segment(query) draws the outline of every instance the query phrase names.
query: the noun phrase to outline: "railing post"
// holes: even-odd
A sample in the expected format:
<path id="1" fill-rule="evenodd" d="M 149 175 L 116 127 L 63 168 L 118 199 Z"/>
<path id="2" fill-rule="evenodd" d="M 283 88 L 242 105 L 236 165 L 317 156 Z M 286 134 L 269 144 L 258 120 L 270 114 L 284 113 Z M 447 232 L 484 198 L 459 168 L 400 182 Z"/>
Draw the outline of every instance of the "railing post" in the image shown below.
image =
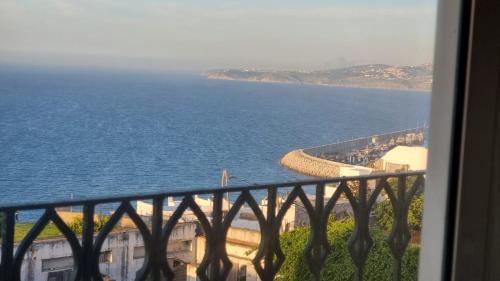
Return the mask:
<path id="1" fill-rule="evenodd" d="M 211 248 L 214 252 L 213 259 L 210 268 L 210 281 L 218 281 L 220 277 L 221 261 L 221 255 L 223 254 L 225 246 L 223 242 L 224 240 L 222 228 L 222 206 L 223 194 L 220 192 L 216 192 L 214 195 L 213 202 L 212 225 L 213 234 L 212 237 L 213 241 L 209 242 L 213 244 Z"/>
<path id="2" fill-rule="evenodd" d="M 280 242 L 278 241 L 279 237 L 279 230 L 280 226 L 277 226 L 278 231 L 274 232 L 272 227 L 275 223 L 277 193 L 277 189 L 273 187 L 268 188 L 267 211 L 266 217 L 269 228 L 268 229 L 268 237 L 262 237 L 262 239 L 268 239 L 268 244 L 269 250 L 265 252 L 264 263 L 264 271 L 266 272 L 266 276 L 271 280 L 273 278 L 274 270 L 273 266 L 274 264 L 274 251 L 270 250 L 276 248 L 276 244 Z"/>
<path id="3" fill-rule="evenodd" d="M 166 243 L 162 243 L 162 233 L 163 211 L 163 197 L 154 197 L 153 202 L 152 231 L 152 245 L 150 258 L 152 279 L 153 281 L 157 281 L 161 280 L 161 270 L 163 267 L 163 263 L 168 261 L 166 256 L 167 254 Z"/>
<path id="4" fill-rule="evenodd" d="M 397 201 L 395 205 L 397 209 L 393 211 L 394 215 L 395 222 L 392 223 L 395 227 L 399 226 L 398 231 L 402 232 L 402 235 L 407 229 L 407 216 L 409 212 L 405 211 L 407 207 L 406 196 L 406 177 L 402 176 L 398 178 L 397 195 Z M 402 256 L 404 253 L 404 249 L 400 255 L 395 256 L 394 263 L 393 281 L 400 281 L 402 272 L 401 273 L 402 263 Z M 406 249 L 406 244 L 403 248 Z"/>
<path id="5" fill-rule="evenodd" d="M 3 212 L 1 228 L 2 240 L 2 246 L 1 250 L 2 258 L 1 262 L 0 279 L 2 281 L 9 281 L 13 279 L 12 272 L 14 245 L 15 216 L 15 210 L 10 210 Z"/>
<path id="6" fill-rule="evenodd" d="M 393 280 L 398 281 L 402 279 L 402 261 L 403 257 L 411 238 L 411 235 L 408 224 L 408 211 L 413 197 L 420 187 L 422 183 L 422 179 L 419 175 L 410 189 L 407 185 L 407 176 L 403 175 L 398 177 L 397 192 L 397 197 L 389 186 L 388 194 L 393 208 L 393 216 L 394 220 L 391 232 L 388 238 L 388 244 L 391 250 L 394 259 L 393 270 Z"/>
<path id="7" fill-rule="evenodd" d="M 359 260 L 357 266 L 356 264 L 355 279 L 357 281 L 363 281 L 364 263 L 367 258 L 363 259 L 363 251 L 362 251 L 364 244 L 364 240 L 363 242 L 365 232 L 367 232 L 368 220 L 369 211 L 366 213 L 366 203 L 367 185 L 360 182 L 358 193 L 359 204 L 360 210 L 358 217 L 358 226 L 360 230 L 359 234 L 360 234 L 361 243 L 357 245 L 359 246 L 358 258 Z"/>
<path id="8" fill-rule="evenodd" d="M 83 257 L 80 259 L 81 263 L 79 266 L 80 275 L 84 281 L 91 281 L 93 274 L 92 272 L 93 268 L 92 264 L 97 261 L 93 261 L 92 255 L 93 251 L 94 224 L 95 205 L 91 204 L 87 204 L 83 206 L 83 220 L 82 243 L 82 251 Z"/>
<path id="9" fill-rule="evenodd" d="M 346 194 L 350 202 L 354 212 L 355 226 L 352 236 L 348 243 L 348 247 L 355 266 L 354 281 L 363 281 L 364 267 L 369 253 L 373 245 L 373 241 L 369 232 L 369 218 L 372 205 L 376 200 L 367 200 L 367 179 L 363 178 L 359 180 L 357 200 L 349 189 L 346 190 Z M 378 195 L 376 194 L 370 196 L 372 197 Z"/>
<path id="10" fill-rule="evenodd" d="M 313 274 L 314 274 L 316 280 L 319 281 L 321 274 L 321 270 L 326 253 L 326 249 L 321 248 L 325 240 L 327 220 L 323 221 L 324 198 L 325 188 L 325 184 L 318 184 L 316 188 L 315 207 L 315 218 L 316 222 L 310 224 L 316 228 L 312 230 L 313 234 L 313 256 L 315 266 Z"/>

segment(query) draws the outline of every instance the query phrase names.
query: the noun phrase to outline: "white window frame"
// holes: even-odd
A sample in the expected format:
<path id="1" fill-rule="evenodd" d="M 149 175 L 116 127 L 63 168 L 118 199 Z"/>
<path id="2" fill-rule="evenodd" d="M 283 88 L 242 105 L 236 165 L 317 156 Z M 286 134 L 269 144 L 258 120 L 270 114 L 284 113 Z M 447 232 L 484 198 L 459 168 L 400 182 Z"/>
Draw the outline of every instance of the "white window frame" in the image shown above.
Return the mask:
<path id="1" fill-rule="evenodd" d="M 438 9 L 434 71 L 429 147 L 429 162 L 426 183 L 422 245 L 420 260 L 419 280 L 429 281 L 440 280 L 467 281 L 500 280 L 500 268 L 498 264 L 500 249 L 500 205 L 500 0 L 440 0 Z"/>

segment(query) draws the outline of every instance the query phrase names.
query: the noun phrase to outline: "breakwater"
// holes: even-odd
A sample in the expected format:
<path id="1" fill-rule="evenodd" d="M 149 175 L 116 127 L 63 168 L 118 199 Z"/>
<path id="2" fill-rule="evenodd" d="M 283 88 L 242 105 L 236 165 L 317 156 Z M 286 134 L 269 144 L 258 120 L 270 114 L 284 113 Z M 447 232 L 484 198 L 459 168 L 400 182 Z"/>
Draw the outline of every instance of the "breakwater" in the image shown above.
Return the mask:
<path id="1" fill-rule="evenodd" d="M 291 170 L 299 173 L 304 175 L 316 177 L 334 177 L 340 175 L 340 167 L 349 165 L 343 163 L 337 162 L 332 161 L 314 157 L 305 153 L 302 149 L 298 149 L 300 150 L 295 150 L 288 153 L 280 160 L 280 164 L 285 167 Z"/>

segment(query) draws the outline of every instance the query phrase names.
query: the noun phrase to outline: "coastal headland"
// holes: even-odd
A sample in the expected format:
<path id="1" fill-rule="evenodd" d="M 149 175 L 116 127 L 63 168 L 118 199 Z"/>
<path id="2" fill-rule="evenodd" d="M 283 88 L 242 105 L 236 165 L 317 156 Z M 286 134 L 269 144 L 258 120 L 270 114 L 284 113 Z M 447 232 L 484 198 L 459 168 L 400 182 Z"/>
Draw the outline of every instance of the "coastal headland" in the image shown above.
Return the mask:
<path id="1" fill-rule="evenodd" d="M 399 66 L 379 64 L 361 65 L 337 69 L 312 71 L 296 71 L 247 69 L 234 69 L 212 70 L 205 73 L 208 79 L 274 83 L 302 84 L 356 88 L 388 89 L 395 90 L 405 90 L 429 92 L 432 84 L 432 65 L 404 66 Z"/>

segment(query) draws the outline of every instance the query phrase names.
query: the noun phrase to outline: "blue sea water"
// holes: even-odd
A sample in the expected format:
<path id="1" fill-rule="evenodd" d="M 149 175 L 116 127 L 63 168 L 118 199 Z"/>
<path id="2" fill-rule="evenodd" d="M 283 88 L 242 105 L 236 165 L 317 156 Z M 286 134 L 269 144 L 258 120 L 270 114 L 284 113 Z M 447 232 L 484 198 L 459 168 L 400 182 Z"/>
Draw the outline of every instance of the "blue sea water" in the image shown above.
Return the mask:
<path id="1" fill-rule="evenodd" d="M 218 186 L 222 170 L 227 168 L 233 177 L 229 183 L 233 185 L 295 180 L 303 177 L 280 167 L 278 161 L 284 154 L 294 149 L 314 146 L 359 137 L 413 127 L 428 121 L 430 98 L 429 93 L 388 90 L 360 89 L 319 86 L 208 80 L 198 75 L 167 73 L 163 74 L 57 69 L 31 69 L 0 65 L 0 204 L 42 201 L 70 198 L 187 189 Z"/>

